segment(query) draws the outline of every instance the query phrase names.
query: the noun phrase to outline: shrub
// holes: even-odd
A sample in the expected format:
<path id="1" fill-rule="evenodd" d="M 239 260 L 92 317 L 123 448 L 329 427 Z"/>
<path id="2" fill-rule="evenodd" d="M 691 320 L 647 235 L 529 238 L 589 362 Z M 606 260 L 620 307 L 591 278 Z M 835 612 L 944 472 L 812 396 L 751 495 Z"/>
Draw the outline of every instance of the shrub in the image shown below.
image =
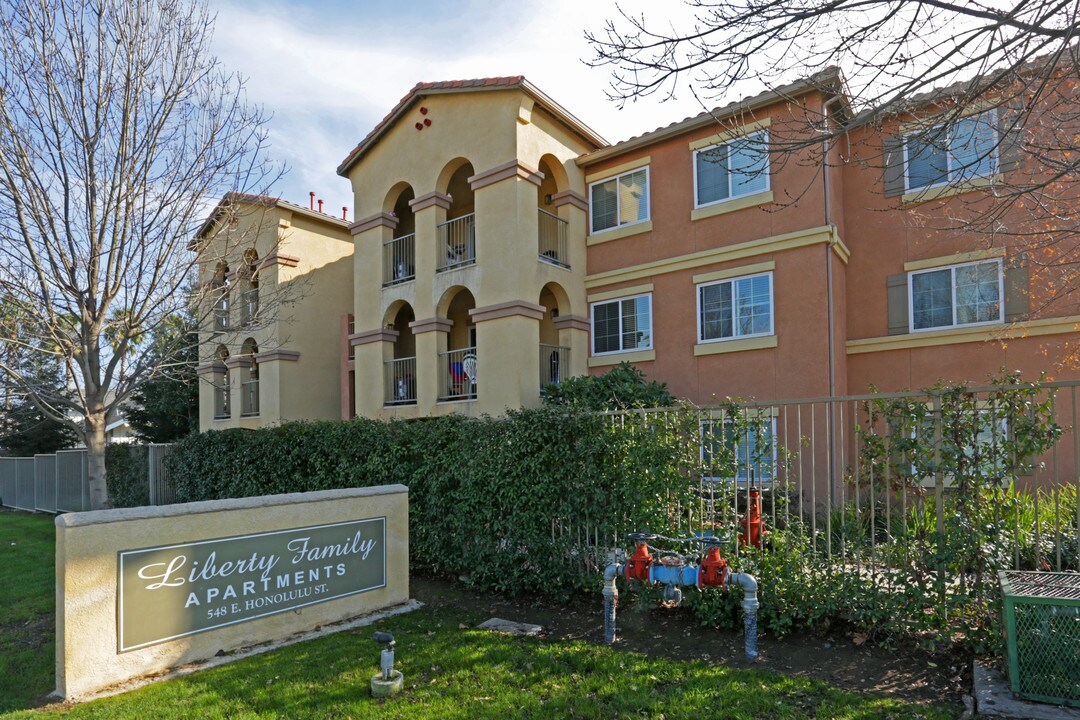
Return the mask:
<path id="1" fill-rule="evenodd" d="M 697 425 L 676 414 L 630 416 L 619 421 L 567 407 L 512 410 L 503 418 L 468 418 L 456 415 L 405 422 L 368 420 L 293 422 L 266 429 L 210 432 L 181 439 L 167 459 L 179 502 L 398 483 L 410 488 L 410 548 L 413 566 L 466 577 L 477 588 L 514 594 L 538 592 L 561 594 L 596 585 L 610 548 L 631 530 L 665 531 L 680 521 L 677 508 L 689 500 L 689 470 L 697 460 L 696 446 L 686 440 L 696 437 Z"/>
<path id="2" fill-rule="evenodd" d="M 111 444 L 106 447 L 105 457 L 109 496 L 112 506 L 117 508 L 149 505 L 149 479 L 148 447 L 144 445 L 122 444 Z"/>

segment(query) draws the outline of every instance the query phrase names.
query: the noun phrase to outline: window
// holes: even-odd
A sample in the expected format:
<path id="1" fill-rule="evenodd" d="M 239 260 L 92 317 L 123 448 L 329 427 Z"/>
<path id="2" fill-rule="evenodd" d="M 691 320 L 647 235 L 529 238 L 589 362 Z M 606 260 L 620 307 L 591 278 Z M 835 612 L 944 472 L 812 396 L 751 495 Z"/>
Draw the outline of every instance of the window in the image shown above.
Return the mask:
<path id="1" fill-rule="evenodd" d="M 758 132 L 726 143 L 697 150 L 694 154 L 694 168 L 696 207 L 702 206 L 768 190 L 769 186 L 769 167 L 768 138 L 766 132 Z"/>
<path id="2" fill-rule="evenodd" d="M 909 273 L 910 318 L 911 328 L 916 331 L 948 327 L 1003 322 L 1003 281 L 1001 260 L 994 260 L 966 264 Z"/>
<path id="3" fill-rule="evenodd" d="M 594 355 L 651 348 L 651 295 L 646 294 L 639 296 L 606 302 L 600 302 L 592 304 L 592 330 Z"/>
<path id="4" fill-rule="evenodd" d="M 711 283 L 698 286 L 698 342 L 704 342 L 773 334 L 772 272 L 757 275 Z"/>
<path id="5" fill-rule="evenodd" d="M 946 412 L 943 421 L 940 457 L 946 487 L 954 485 L 956 476 L 961 473 L 987 478 L 1001 477 L 1007 470 L 1008 456 L 1012 451 L 1008 417 L 980 402 L 973 423 L 970 411 L 959 414 L 955 411 Z M 892 459 L 901 474 L 909 468 L 912 476 L 924 487 L 935 486 L 934 452 L 925 450 L 933 446 L 935 418 L 929 408 L 926 413 L 900 422 L 895 417 L 890 423 L 894 432 L 905 425 L 907 434 L 914 443 L 914 447 L 900 452 Z"/>
<path id="6" fill-rule="evenodd" d="M 770 483 L 775 475 L 777 451 L 775 439 L 776 427 L 775 418 L 769 417 L 750 418 L 738 424 L 729 419 L 713 419 L 701 421 L 701 453 L 704 479 L 734 481 L 741 483 L 752 481 L 756 484 Z"/>
<path id="7" fill-rule="evenodd" d="M 998 136 L 995 110 L 961 118 L 951 125 L 934 127 L 905 137 L 904 145 L 905 159 L 905 190 L 914 191 L 942 185 L 960 183 L 974 178 L 992 175 L 997 172 L 997 154 Z"/>
<path id="8" fill-rule="evenodd" d="M 649 201 L 648 168 L 642 168 L 590 185 L 591 232 L 594 233 L 644 221 L 649 218 Z"/>

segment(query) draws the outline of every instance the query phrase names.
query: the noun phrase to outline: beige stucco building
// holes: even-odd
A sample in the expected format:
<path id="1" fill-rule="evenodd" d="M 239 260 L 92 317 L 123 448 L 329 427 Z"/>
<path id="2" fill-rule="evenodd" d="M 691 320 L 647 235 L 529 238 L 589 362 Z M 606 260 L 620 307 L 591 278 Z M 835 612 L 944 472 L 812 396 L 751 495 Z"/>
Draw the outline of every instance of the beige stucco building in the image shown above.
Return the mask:
<path id="1" fill-rule="evenodd" d="M 523 78 L 513 77 L 462 83 L 418 84 L 348 156 L 337 170 L 352 182 L 358 221 L 350 227 L 354 240 L 354 331 L 349 335 L 355 380 L 355 413 L 370 417 L 413 417 L 455 412 L 470 414 L 503 412 L 506 408 L 538 404 L 541 382 L 586 371 L 588 327 L 585 295 L 585 184 L 575 158 L 604 144 L 602 139 Z"/>
<path id="2" fill-rule="evenodd" d="M 200 430 L 261 426 L 286 420 L 336 417 L 340 401 L 338 331 L 340 317 L 352 308 L 352 244 L 347 221 L 280 200 L 232 193 L 222 200 L 192 241 L 192 249 L 199 253 L 200 284 L 209 292 L 200 335 Z"/>

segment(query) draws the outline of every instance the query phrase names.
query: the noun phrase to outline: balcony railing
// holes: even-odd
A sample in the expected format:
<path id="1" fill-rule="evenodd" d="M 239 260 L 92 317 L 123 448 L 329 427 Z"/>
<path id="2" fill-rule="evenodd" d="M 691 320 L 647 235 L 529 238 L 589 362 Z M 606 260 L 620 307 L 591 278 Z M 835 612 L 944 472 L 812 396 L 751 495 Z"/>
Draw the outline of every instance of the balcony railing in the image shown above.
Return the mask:
<path id="1" fill-rule="evenodd" d="M 409 405 L 416 405 L 416 357 L 409 357 L 384 362 L 385 377 L 384 381 L 385 397 L 384 401 L 386 406 Z"/>
<path id="2" fill-rule="evenodd" d="M 250 417 L 259 415 L 259 382 L 257 379 L 246 381 L 241 384 L 241 417 Z"/>
<path id="3" fill-rule="evenodd" d="M 213 311 L 214 321 L 214 332 L 221 332 L 229 330 L 229 301 L 228 297 L 222 297 L 216 304 Z"/>
<path id="4" fill-rule="evenodd" d="M 568 242 L 568 222 L 556 215 L 538 208 L 538 259 L 569 269 Z"/>
<path id="5" fill-rule="evenodd" d="M 227 381 L 214 386 L 214 400 L 215 404 L 214 419 L 227 419 L 231 417 L 231 388 Z"/>
<path id="6" fill-rule="evenodd" d="M 569 347 L 544 344 L 540 344 L 539 348 L 540 360 L 540 388 L 548 384 L 557 384 L 567 377 L 569 369 Z"/>
<path id="7" fill-rule="evenodd" d="M 383 251 L 383 287 L 391 286 L 415 279 L 415 233 L 385 241 Z"/>
<path id="8" fill-rule="evenodd" d="M 477 399 L 477 358 L 476 347 L 462 349 L 439 353 L 439 401 L 449 401 Z"/>
<path id="9" fill-rule="evenodd" d="M 472 213 L 438 225 L 438 258 L 437 271 L 445 271 L 475 263 L 475 214 Z"/>
<path id="10" fill-rule="evenodd" d="M 258 289 L 252 289 L 244 292 L 242 296 L 241 317 L 241 325 L 244 326 L 250 325 L 255 323 L 257 318 L 259 306 L 259 293 Z"/>

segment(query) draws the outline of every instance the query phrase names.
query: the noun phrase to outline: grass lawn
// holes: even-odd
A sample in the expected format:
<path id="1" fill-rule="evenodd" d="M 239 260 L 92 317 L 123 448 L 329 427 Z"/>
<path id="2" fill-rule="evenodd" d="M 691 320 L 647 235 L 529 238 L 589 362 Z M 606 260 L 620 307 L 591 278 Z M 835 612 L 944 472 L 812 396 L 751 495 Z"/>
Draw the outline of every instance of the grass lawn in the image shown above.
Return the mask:
<path id="1" fill-rule="evenodd" d="M 26 706 L 54 688 L 54 551 L 55 535 L 52 517 L 0 512 L 0 713 Z"/>
<path id="2" fill-rule="evenodd" d="M 2 717 L 37 719 L 55 714 L 78 718 L 198 717 L 203 718 L 470 718 L 666 718 L 844 718 L 857 719 L 950 718 L 950 711 L 875 696 L 845 692 L 820 681 L 765 672 L 640 655 L 585 643 L 507 637 L 473 629 L 487 614 L 453 607 L 426 608 L 355 631 L 343 632 L 117 696 L 69 708 L 53 707 L 14 713 Z M 2 514 L 0 520 L 4 562 L 0 566 L 0 588 L 13 588 L 14 606 L 24 620 L 0 625 L 0 710 L 24 707 L 52 685 L 52 637 L 31 653 L 19 647 L 18 622 L 38 623 L 52 609 L 52 519 Z M 369 698 L 369 679 L 378 667 L 378 647 L 370 638 L 374 628 L 393 632 L 398 642 L 398 667 L 405 675 L 406 691 L 389 701 Z"/>

